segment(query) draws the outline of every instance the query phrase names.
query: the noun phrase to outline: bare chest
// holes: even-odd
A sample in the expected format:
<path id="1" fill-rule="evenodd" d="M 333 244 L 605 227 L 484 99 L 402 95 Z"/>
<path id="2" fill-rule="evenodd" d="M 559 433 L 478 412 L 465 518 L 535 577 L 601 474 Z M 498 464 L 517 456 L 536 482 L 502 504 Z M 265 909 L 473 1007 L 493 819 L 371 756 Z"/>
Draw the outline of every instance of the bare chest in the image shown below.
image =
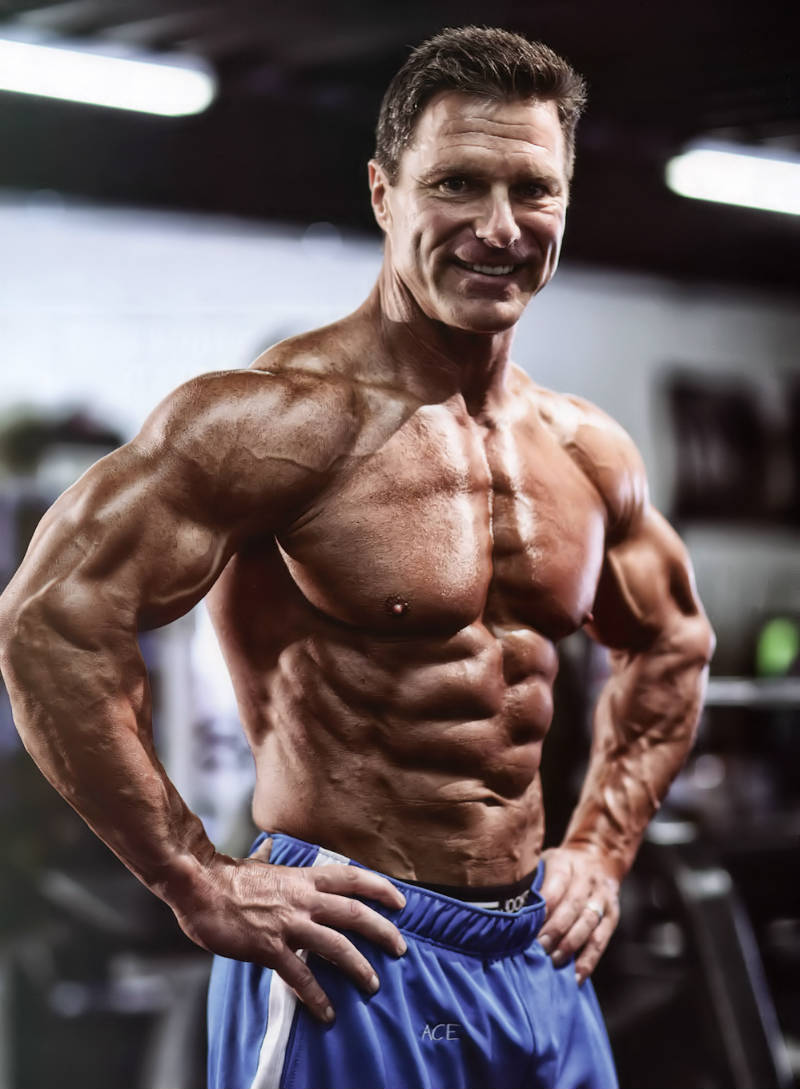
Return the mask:
<path id="1" fill-rule="evenodd" d="M 378 631 L 434 634 L 458 631 L 482 618 L 491 623 L 522 623 L 556 640 L 583 624 L 592 606 L 602 561 L 605 524 L 602 501 L 586 476 L 540 424 L 520 422 L 486 430 L 442 406 L 421 407 L 381 448 L 355 461 L 315 507 L 278 541 L 294 583 L 311 604 L 337 620 Z"/>

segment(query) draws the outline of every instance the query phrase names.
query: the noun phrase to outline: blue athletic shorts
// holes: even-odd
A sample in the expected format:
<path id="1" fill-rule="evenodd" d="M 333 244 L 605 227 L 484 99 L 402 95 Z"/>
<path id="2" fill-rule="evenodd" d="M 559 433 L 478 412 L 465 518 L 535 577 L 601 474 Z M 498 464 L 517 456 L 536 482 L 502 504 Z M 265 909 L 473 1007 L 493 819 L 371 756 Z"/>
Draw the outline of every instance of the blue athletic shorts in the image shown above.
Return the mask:
<path id="1" fill-rule="evenodd" d="M 312 1017 L 278 976 L 257 965 L 215 957 L 209 992 L 209 1089 L 616 1089 L 617 1081 L 607 1036 L 591 983 L 578 987 L 572 962 L 557 969 L 535 940 L 544 918 L 545 904 L 537 890 L 541 883 L 541 867 L 527 906 L 514 914 L 482 908 L 391 878 L 407 898 L 401 912 L 371 904 L 396 923 L 407 941 L 408 952 L 398 959 L 360 936 L 348 935 L 377 971 L 382 986 L 375 996 L 366 996 L 348 976 L 314 954 L 307 961 L 336 1009 L 336 1021 L 328 1027 Z M 283 834 L 275 834 L 269 862 L 289 866 L 313 866 L 350 859 Z"/>

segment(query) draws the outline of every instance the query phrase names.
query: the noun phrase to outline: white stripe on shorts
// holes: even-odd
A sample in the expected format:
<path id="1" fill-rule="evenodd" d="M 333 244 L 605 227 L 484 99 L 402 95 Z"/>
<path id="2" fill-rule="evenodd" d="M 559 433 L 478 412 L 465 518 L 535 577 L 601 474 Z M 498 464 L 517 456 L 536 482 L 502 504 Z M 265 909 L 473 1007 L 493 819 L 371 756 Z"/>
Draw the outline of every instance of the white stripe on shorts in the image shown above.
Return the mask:
<path id="1" fill-rule="evenodd" d="M 296 994 L 274 971 L 270 983 L 267 1026 L 260 1051 L 257 1070 L 250 1089 L 279 1089 L 291 1027 L 298 1002 Z M 334 863 L 348 863 L 349 859 L 337 853 L 320 848 L 312 866 Z M 299 949 L 296 954 L 305 961 L 307 952 Z"/>

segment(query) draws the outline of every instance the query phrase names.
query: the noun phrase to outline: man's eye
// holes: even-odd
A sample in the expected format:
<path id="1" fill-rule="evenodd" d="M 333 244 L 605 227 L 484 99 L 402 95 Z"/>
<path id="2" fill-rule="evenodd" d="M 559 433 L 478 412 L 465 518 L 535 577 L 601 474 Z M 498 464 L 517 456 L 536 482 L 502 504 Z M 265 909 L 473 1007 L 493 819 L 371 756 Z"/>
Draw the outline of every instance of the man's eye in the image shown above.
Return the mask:
<path id="1" fill-rule="evenodd" d="M 465 192 L 467 188 L 467 179 L 455 176 L 444 179 L 439 182 L 439 189 L 447 193 L 456 194 Z"/>
<path id="2" fill-rule="evenodd" d="M 539 199 L 547 194 L 547 189 L 544 184 L 536 182 L 530 182 L 521 187 L 520 195 L 525 199 Z"/>

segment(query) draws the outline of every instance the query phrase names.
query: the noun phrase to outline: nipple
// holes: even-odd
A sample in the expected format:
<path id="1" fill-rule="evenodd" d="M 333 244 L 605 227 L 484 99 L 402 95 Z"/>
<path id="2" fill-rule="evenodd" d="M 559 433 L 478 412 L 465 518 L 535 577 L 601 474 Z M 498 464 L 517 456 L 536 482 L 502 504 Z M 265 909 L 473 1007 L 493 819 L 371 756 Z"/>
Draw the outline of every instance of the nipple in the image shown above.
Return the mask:
<path id="1" fill-rule="evenodd" d="M 390 595 L 386 600 L 384 606 L 386 610 L 393 616 L 398 618 L 406 614 L 409 610 L 409 605 L 408 601 L 396 595 Z"/>

